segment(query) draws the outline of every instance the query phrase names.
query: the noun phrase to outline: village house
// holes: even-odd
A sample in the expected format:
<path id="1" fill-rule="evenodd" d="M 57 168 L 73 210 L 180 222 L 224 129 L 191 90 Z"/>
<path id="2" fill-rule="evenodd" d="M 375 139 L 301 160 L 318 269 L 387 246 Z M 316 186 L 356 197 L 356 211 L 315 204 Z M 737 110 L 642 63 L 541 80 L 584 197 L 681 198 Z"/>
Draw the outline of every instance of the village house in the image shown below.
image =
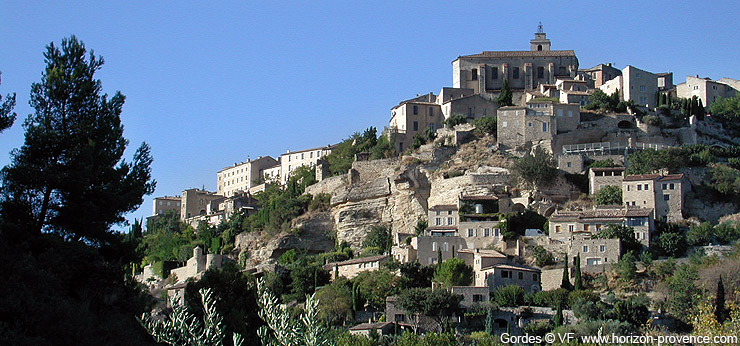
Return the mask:
<path id="1" fill-rule="evenodd" d="M 249 159 L 245 162 L 239 163 L 229 167 L 224 168 L 217 173 L 217 194 L 225 197 L 229 197 L 239 192 L 245 192 L 250 190 L 253 186 L 261 184 L 264 179 L 264 172 L 265 170 L 278 164 L 278 161 L 269 156 L 261 156 L 254 160 Z"/>
<path id="2" fill-rule="evenodd" d="M 599 231 L 607 225 L 612 224 L 623 225 L 633 227 L 637 240 L 645 246 L 649 246 L 650 236 L 654 229 L 653 208 L 629 207 L 596 207 L 590 210 L 576 211 L 558 211 L 549 217 L 549 237 L 551 241 L 558 242 L 564 244 L 571 244 L 575 236 L 576 232 L 585 232 L 594 233 Z"/>
<path id="3" fill-rule="evenodd" d="M 633 206 L 645 208 L 649 208 L 654 210 L 653 218 L 659 220 L 672 222 L 683 220 L 683 200 L 690 187 L 683 174 L 672 174 L 668 175 L 650 174 L 644 174 L 642 175 L 629 175 L 624 178 L 622 184 L 623 201 L 626 206 Z"/>
<path id="4" fill-rule="evenodd" d="M 557 133 L 567 132 L 576 129 L 580 121 L 580 106 L 576 104 L 562 104 L 547 100 L 540 100 L 534 99 L 527 102 L 525 106 L 515 106 L 503 107 L 498 110 L 497 132 L 499 144 L 509 148 L 519 148 L 528 143 L 533 143 L 541 141 L 547 141 L 551 143 Z"/>
<path id="5" fill-rule="evenodd" d="M 620 239 L 600 239 L 592 238 L 590 232 L 575 232 L 572 239 L 568 247 L 568 256 L 574 261 L 580 254 L 580 265 L 583 270 L 590 271 L 603 271 L 619 260 L 622 249 Z"/>
<path id="6" fill-rule="evenodd" d="M 164 196 L 162 197 L 155 197 L 153 200 L 153 209 L 152 216 L 162 215 L 171 210 L 176 210 L 179 215 L 181 207 L 181 196 Z"/>
<path id="7" fill-rule="evenodd" d="M 676 97 L 689 99 L 695 96 L 702 101 L 703 106 L 707 108 L 716 101 L 721 98 L 726 98 L 735 97 L 740 86 L 740 81 L 734 80 L 727 78 L 723 78 L 718 81 L 714 81 L 708 78 L 701 78 L 698 75 L 694 76 L 687 76 L 685 82 L 676 85 Z"/>
<path id="8" fill-rule="evenodd" d="M 636 68 L 628 64 L 622 71 L 621 75 L 617 76 L 613 79 L 608 81 L 599 87 L 605 94 L 610 95 L 617 91 L 619 91 L 620 99 L 624 101 L 630 100 L 634 101 L 636 105 L 652 108 L 656 107 L 657 102 L 658 84 L 658 75 Z"/>
<path id="9" fill-rule="evenodd" d="M 580 70 L 578 72 L 587 76 L 589 78 L 584 78 L 584 80 L 589 80 L 593 82 L 593 85 L 590 85 L 591 88 L 599 88 L 608 81 L 622 75 L 622 71 L 612 66 L 612 63 L 607 63 L 603 64 L 600 64 L 588 69 Z"/>
<path id="10" fill-rule="evenodd" d="M 427 129 L 434 131 L 442 127 L 445 119 L 440 105 L 436 103 L 436 96 L 432 93 L 428 93 L 402 102 L 391 109 L 391 118 L 389 124 L 389 138 L 392 139 L 395 148 L 400 154 L 413 145 L 413 139 L 416 134 L 423 135 Z"/>
<path id="11" fill-rule="evenodd" d="M 224 199 L 224 196 L 204 190 L 195 188 L 193 189 L 188 189 L 183 191 L 181 201 L 181 208 L 180 217 L 183 221 L 188 218 L 196 216 L 202 216 L 207 215 L 208 204 L 214 201 L 220 201 Z"/>
<path id="12" fill-rule="evenodd" d="M 595 194 L 602 188 L 606 186 L 616 186 L 621 188 L 622 182 L 624 178 L 624 167 L 594 167 L 589 169 L 589 194 Z"/>
<path id="13" fill-rule="evenodd" d="M 381 265 L 389 260 L 389 255 L 378 255 L 375 256 L 356 258 L 340 262 L 327 263 L 324 267 L 324 269 L 330 271 L 331 279 L 335 280 L 339 275 L 351 280 L 361 272 L 366 271 L 375 271 L 379 269 Z"/>
<path id="14" fill-rule="evenodd" d="M 314 148 L 291 152 L 289 149 L 285 154 L 282 154 L 279 161 L 281 165 L 280 172 L 280 183 L 285 186 L 291 173 L 297 168 L 305 166 L 311 166 L 315 167 L 320 159 L 330 154 L 335 145 L 328 145 L 324 147 Z M 270 174 L 274 174 L 274 169 L 270 167 L 265 167 L 270 169 Z"/>

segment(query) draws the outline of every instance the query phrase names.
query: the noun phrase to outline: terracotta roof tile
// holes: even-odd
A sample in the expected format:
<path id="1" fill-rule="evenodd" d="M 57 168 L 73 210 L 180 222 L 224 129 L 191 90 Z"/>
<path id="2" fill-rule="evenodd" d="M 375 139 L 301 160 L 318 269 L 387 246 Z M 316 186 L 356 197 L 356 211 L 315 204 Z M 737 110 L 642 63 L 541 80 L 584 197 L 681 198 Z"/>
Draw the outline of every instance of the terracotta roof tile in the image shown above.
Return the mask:
<path id="1" fill-rule="evenodd" d="M 624 181 L 632 181 L 649 180 L 653 180 L 657 179 L 661 177 L 661 175 L 657 174 L 642 174 L 640 175 L 629 175 L 624 178 Z"/>
<path id="2" fill-rule="evenodd" d="M 549 51 L 484 51 L 480 53 L 471 55 L 459 56 L 458 59 L 463 58 L 497 58 L 520 57 L 575 57 L 575 52 L 572 50 L 553 50 Z"/>

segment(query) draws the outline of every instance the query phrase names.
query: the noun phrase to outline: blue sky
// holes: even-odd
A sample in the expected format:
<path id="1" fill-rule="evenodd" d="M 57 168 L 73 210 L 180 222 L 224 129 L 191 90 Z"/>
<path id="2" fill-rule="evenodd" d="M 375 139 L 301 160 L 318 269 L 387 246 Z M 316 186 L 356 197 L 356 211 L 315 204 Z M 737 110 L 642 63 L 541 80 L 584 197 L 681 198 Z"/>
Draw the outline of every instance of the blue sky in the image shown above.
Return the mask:
<path id="1" fill-rule="evenodd" d="M 127 98 L 122 117 L 131 152 L 144 140 L 151 145 L 154 157 L 153 174 L 159 185 L 154 195 L 179 195 L 183 189 L 202 186 L 215 191 L 217 170 L 246 158 L 332 144 L 369 126 L 387 127 L 391 107 L 404 99 L 452 85 L 451 62 L 458 56 L 489 50 L 526 50 L 540 20 L 555 49 L 575 49 L 582 69 L 610 61 L 620 68 L 628 64 L 653 72 L 674 71 L 674 82 L 681 83 L 688 74 L 717 79 L 724 76 L 739 79 L 740 31 L 736 25 L 740 6 L 737 2 L 613 2 L 573 1 L 567 2 L 433 1 L 413 2 L 327 1 L 306 2 L 266 1 L 174 2 L 5 1 L 0 12 L 0 94 L 17 93 L 19 120 L 14 128 L 0 134 L 0 165 L 8 164 L 10 150 L 23 144 L 22 119 L 32 111 L 28 105 L 30 84 L 39 80 L 44 66 L 42 53 L 47 43 L 75 34 L 107 62 L 98 75 L 109 95 L 119 89 Z M 151 195 L 129 219 L 151 214 Z"/>

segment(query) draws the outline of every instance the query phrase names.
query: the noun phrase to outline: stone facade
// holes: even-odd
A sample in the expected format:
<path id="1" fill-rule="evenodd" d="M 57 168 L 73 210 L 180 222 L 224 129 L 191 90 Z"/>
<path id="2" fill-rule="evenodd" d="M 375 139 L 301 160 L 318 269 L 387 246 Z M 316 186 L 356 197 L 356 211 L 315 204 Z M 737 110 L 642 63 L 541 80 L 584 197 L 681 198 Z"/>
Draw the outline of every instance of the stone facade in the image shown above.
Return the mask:
<path id="1" fill-rule="evenodd" d="M 223 196 L 208 191 L 197 189 L 188 189 L 183 191 L 181 201 L 181 209 L 180 216 L 181 220 L 196 216 L 203 216 L 207 214 L 208 206 L 211 202 L 223 200 Z"/>
<path id="2" fill-rule="evenodd" d="M 335 145 L 328 145 L 328 146 L 297 151 L 292 152 L 288 151 L 280 156 L 280 162 L 281 166 L 280 171 L 280 184 L 286 184 L 290 175 L 296 168 L 304 166 L 315 166 L 320 159 L 331 153 L 331 152 Z M 274 169 L 269 171 L 271 175 L 274 174 Z"/>
<path id="3" fill-rule="evenodd" d="M 600 64 L 596 66 L 589 69 L 582 70 L 578 71 L 587 74 L 589 78 L 593 81 L 593 88 L 599 88 L 608 81 L 612 80 L 617 77 L 622 75 L 622 71 L 618 69 L 613 67 L 611 63 L 604 64 Z"/>
<path id="4" fill-rule="evenodd" d="M 195 247 L 193 250 L 193 256 L 187 260 L 186 265 L 172 270 L 171 273 L 177 277 L 177 282 L 185 282 L 188 278 L 195 277 L 202 274 L 207 270 L 213 268 L 220 268 L 223 261 L 223 256 L 216 254 L 203 254 L 203 249 L 199 247 Z"/>
<path id="5" fill-rule="evenodd" d="M 476 94 L 499 94 L 503 84 L 506 79 L 510 88 L 514 90 L 534 90 L 541 84 L 554 84 L 557 78 L 575 78 L 578 68 L 578 60 L 573 50 L 550 50 L 550 43 L 544 32 L 538 32 L 530 43 L 530 51 L 486 51 L 472 55 L 460 56 L 452 62 L 453 68 L 453 87 L 473 89 Z"/>
<path id="6" fill-rule="evenodd" d="M 171 210 L 176 210 L 179 215 L 181 207 L 181 197 L 177 196 L 165 196 L 163 197 L 157 197 L 153 199 L 153 210 L 152 215 L 162 215 Z"/>
<path id="7" fill-rule="evenodd" d="M 448 101 L 441 103 L 441 110 L 445 119 L 449 118 L 452 115 L 456 114 L 464 116 L 470 121 L 479 118 L 487 116 L 495 118 L 498 107 L 497 103 L 478 94 L 454 98 L 450 98 Z M 466 91 L 471 89 L 462 89 Z"/>
<path id="8" fill-rule="evenodd" d="M 621 253 L 621 241 L 618 239 L 593 239 L 589 233 L 575 234 L 572 241 L 569 245 L 568 250 L 569 257 L 575 262 L 576 256 L 580 254 L 580 265 L 582 269 L 590 271 L 605 269 L 619 260 Z"/>
<path id="9" fill-rule="evenodd" d="M 541 272 L 540 269 L 523 265 L 506 263 L 508 264 L 495 264 L 489 267 L 482 268 L 480 271 L 486 287 L 487 286 L 491 292 L 500 287 L 515 285 L 522 287 L 528 292 L 533 293 L 541 291 L 540 276 Z"/>
<path id="10" fill-rule="evenodd" d="M 713 81 L 708 78 L 700 78 L 698 76 L 686 76 L 686 82 L 676 85 L 676 97 L 685 98 L 689 99 L 696 95 L 702 102 L 703 106 L 708 108 L 712 103 L 721 98 L 736 97 L 740 82 L 727 78 L 720 79 L 719 81 Z"/>
<path id="11" fill-rule="evenodd" d="M 497 131 L 499 144 L 511 148 L 519 148 L 526 144 L 541 141 L 552 141 L 556 133 L 567 132 L 576 129 L 580 121 L 580 107 L 576 104 L 560 104 L 549 101 L 538 101 L 536 99 L 528 102 L 525 107 L 516 106 L 499 108 L 498 113 Z"/>
<path id="12" fill-rule="evenodd" d="M 389 255 L 377 255 L 379 256 L 374 256 L 351 259 L 346 261 L 330 263 L 327 264 L 323 267 L 330 272 L 331 278 L 333 280 L 337 279 L 337 275 L 350 279 L 356 277 L 360 272 L 367 271 L 375 271 L 379 269 L 381 265 L 389 260 Z"/>
<path id="13" fill-rule="evenodd" d="M 666 221 L 679 221 L 683 219 L 683 204 L 686 193 L 690 189 L 690 185 L 686 180 L 683 174 L 674 174 L 662 176 L 657 174 L 646 174 L 644 175 L 636 175 L 626 176 L 622 183 L 623 199 L 623 203 L 628 206 L 634 206 L 654 209 L 653 218 Z"/>
<path id="14" fill-rule="evenodd" d="M 589 194 L 595 194 L 602 188 L 606 186 L 616 186 L 621 188 L 622 182 L 624 178 L 624 167 L 597 167 L 589 169 Z"/>
<path id="15" fill-rule="evenodd" d="M 657 102 L 658 82 L 658 75 L 627 65 L 622 71 L 621 75 L 603 84 L 600 89 L 608 95 L 610 95 L 618 90 L 622 100 L 632 100 L 638 105 L 650 108 L 654 108 Z"/>
<path id="16" fill-rule="evenodd" d="M 411 246 L 417 251 L 417 259 L 421 264 L 426 265 L 434 264 L 438 263 L 438 258 L 441 253 L 442 261 L 444 261 L 453 257 L 454 254 L 467 247 L 467 243 L 462 237 L 456 236 L 419 236 L 412 239 Z"/>
<path id="17" fill-rule="evenodd" d="M 590 210 L 565 212 L 561 211 L 555 213 L 549 219 L 549 238 L 553 241 L 563 244 L 570 244 L 578 232 L 596 232 L 606 225 L 611 224 L 626 225 L 634 228 L 636 237 L 644 246 L 649 246 L 649 242 L 651 234 L 654 229 L 653 208 L 625 207 L 602 207 Z"/>
<path id="18" fill-rule="evenodd" d="M 423 135 L 427 128 L 435 131 L 443 126 L 444 116 L 440 105 L 436 103 L 436 96 L 431 93 L 408 100 L 403 101 L 398 105 L 391 109 L 391 118 L 389 124 L 390 131 L 388 133 L 397 151 L 402 153 L 413 145 L 413 137 L 417 134 Z"/>
<path id="19" fill-rule="evenodd" d="M 453 286 L 446 289 L 451 292 L 450 293 L 462 296 L 463 298 L 459 305 L 460 308 L 465 309 L 470 309 L 476 306 L 484 305 L 488 304 L 489 300 L 489 288 L 485 286 Z"/>
<path id="20" fill-rule="evenodd" d="M 254 160 L 249 159 L 245 162 L 239 163 L 223 169 L 217 173 L 217 194 L 228 197 L 236 194 L 240 192 L 245 192 L 254 186 L 260 183 L 257 181 L 264 179 L 264 170 L 277 165 L 278 161 L 269 156 L 264 156 Z"/>

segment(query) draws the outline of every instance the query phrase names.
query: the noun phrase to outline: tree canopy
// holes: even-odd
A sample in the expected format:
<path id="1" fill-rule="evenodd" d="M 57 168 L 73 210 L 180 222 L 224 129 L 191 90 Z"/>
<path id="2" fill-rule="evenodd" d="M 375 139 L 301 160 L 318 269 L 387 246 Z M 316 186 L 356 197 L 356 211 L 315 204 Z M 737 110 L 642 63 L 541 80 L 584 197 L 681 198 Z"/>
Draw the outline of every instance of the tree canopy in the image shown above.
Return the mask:
<path id="1" fill-rule="evenodd" d="M 512 168 L 516 178 L 527 186 L 534 187 L 546 186 L 552 183 L 557 176 L 557 167 L 553 156 L 541 147 L 537 147 L 532 154 L 528 153 L 523 157 L 515 161 Z"/>
<path id="2" fill-rule="evenodd" d="M 13 112 L 13 109 L 16 103 L 16 94 L 10 94 L 6 96 L 5 100 L 4 102 L 1 94 L 0 97 L 0 133 L 12 126 L 16 118 L 16 113 Z M 0 83 L 1 81 L 1 72 L 0 74 Z"/>
<path id="3" fill-rule="evenodd" d="M 433 281 L 447 287 L 456 286 L 469 286 L 473 281 L 474 275 L 473 268 L 465 263 L 462 259 L 456 258 L 451 258 L 437 265 L 434 274 Z"/>
<path id="4" fill-rule="evenodd" d="M 594 196 L 595 202 L 600 205 L 622 205 L 622 191 L 621 187 L 614 185 L 608 185 L 601 188 Z"/>

